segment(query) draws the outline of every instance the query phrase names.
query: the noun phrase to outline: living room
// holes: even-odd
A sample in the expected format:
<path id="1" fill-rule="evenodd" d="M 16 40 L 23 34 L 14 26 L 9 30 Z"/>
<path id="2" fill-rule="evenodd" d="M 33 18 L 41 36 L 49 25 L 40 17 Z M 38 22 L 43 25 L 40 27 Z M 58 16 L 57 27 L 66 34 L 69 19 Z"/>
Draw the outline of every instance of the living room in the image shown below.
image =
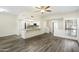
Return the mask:
<path id="1" fill-rule="evenodd" d="M 78 45 L 79 39 L 78 41 L 79 37 L 79 23 L 78 25 L 79 19 L 78 21 L 79 17 L 79 7 L 77 6 L 0 6 L 0 40 L 1 38 L 0 45 L 0 51 L 3 52 L 7 52 L 5 51 L 12 52 L 61 52 L 59 51 L 66 52 L 72 52 L 79 51 Z"/>

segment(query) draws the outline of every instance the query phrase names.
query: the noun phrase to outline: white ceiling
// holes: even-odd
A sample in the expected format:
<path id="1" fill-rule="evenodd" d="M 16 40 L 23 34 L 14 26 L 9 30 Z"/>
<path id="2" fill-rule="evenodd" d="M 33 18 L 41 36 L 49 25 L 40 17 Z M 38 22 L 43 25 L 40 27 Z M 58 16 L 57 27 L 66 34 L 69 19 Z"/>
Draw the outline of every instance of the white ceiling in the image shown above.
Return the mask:
<path id="1" fill-rule="evenodd" d="M 33 6 L 0 6 L 0 8 L 1 8 L 5 9 L 9 11 L 9 13 L 16 15 L 17 15 L 23 12 L 32 12 L 37 10 L 39 9 L 37 9 Z M 55 6 L 53 7 L 52 5 L 50 9 L 54 11 L 51 13 L 59 13 L 72 12 L 77 10 L 78 11 L 79 10 L 79 6 Z"/>

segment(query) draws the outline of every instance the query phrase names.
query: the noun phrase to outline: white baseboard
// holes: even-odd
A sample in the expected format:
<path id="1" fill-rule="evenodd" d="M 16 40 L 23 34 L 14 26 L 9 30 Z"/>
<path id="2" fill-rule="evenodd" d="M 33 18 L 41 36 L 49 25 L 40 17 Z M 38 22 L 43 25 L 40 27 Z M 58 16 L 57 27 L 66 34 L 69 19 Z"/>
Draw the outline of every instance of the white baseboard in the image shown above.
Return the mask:
<path id="1" fill-rule="evenodd" d="M 0 37 L 3 37 L 12 35 L 16 35 L 16 33 L 12 33 L 12 34 L 0 35 Z"/>

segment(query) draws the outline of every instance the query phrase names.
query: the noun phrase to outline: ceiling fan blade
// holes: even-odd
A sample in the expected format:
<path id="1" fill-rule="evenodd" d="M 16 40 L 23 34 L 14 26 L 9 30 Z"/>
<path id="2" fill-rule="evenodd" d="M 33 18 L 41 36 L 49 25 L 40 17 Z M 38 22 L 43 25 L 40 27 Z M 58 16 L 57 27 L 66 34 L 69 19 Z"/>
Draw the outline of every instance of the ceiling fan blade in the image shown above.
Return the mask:
<path id="1" fill-rule="evenodd" d="M 40 10 L 36 10 L 38 11 L 33 11 L 36 12 L 40 12 Z"/>
<path id="2" fill-rule="evenodd" d="M 41 8 L 37 7 L 35 8 L 39 9 Z"/>
<path id="3" fill-rule="evenodd" d="M 45 10 L 48 12 L 53 12 L 50 10 Z"/>
<path id="4" fill-rule="evenodd" d="M 44 9 L 45 6 L 41 6 L 40 10 L 41 9 Z"/>
<path id="5" fill-rule="evenodd" d="M 50 7 L 50 6 L 46 6 L 45 9 L 51 8 Z"/>

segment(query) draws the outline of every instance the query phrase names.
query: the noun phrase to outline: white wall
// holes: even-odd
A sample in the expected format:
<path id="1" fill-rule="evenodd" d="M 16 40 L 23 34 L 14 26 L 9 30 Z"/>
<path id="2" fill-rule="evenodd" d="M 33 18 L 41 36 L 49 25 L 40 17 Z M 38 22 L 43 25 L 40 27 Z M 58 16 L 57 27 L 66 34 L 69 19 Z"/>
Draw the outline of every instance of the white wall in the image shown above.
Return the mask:
<path id="1" fill-rule="evenodd" d="M 5 36 L 12 35 L 16 34 L 17 30 L 16 32 L 17 27 L 16 29 L 17 23 L 16 22 L 17 18 L 16 20 L 17 17 L 8 13 L 0 13 L 0 37 Z"/>

